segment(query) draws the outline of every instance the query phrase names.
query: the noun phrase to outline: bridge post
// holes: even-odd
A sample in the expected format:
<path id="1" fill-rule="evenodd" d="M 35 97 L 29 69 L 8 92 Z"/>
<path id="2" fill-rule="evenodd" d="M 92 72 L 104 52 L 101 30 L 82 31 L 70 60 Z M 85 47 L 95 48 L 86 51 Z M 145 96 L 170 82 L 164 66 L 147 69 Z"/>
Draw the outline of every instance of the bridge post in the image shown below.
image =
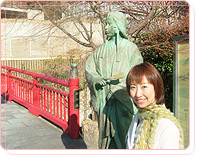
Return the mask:
<path id="1" fill-rule="evenodd" d="M 38 82 L 37 77 L 34 77 L 33 75 L 34 80 L 33 78 L 33 107 L 32 107 L 28 110 L 33 114 L 38 117 L 39 115 L 38 111 L 39 105 L 39 101 L 38 103 L 39 97 L 38 98 L 39 94 L 37 86 Z"/>
<path id="2" fill-rule="evenodd" d="M 6 99 L 7 97 L 8 101 L 12 101 L 11 96 L 12 96 L 11 93 L 12 95 L 11 89 L 12 91 L 11 84 L 11 77 L 10 79 L 11 74 L 11 70 L 9 69 L 8 68 L 7 77 L 7 90 Z"/>
<path id="3" fill-rule="evenodd" d="M 69 130 L 70 138 L 74 139 L 78 139 L 79 137 L 79 127 L 80 129 L 79 122 L 79 81 L 77 68 L 77 64 L 73 63 L 72 62 L 71 67 L 69 82 L 69 105 L 68 112 L 69 118 L 68 116 Z"/>

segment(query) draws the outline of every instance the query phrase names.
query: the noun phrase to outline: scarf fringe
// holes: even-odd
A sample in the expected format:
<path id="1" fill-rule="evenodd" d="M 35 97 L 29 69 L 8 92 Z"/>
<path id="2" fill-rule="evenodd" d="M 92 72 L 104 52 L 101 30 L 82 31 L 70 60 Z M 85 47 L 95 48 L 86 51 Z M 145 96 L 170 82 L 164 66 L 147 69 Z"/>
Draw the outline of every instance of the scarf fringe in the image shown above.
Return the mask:
<path id="1" fill-rule="evenodd" d="M 181 126 L 179 122 L 176 118 L 172 112 L 163 105 L 160 105 L 152 104 L 142 109 L 140 109 L 138 110 L 139 120 L 144 122 L 142 124 L 142 125 L 140 129 L 140 133 L 136 141 L 136 145 L 135 145 L 134 149 L 153 149 L 155 138 L 156 132 L 157 126 L 158 128 L 158 123 L 161 118 L 166 118 L 170 120 L 176 125 L 180 132 L 179 149 L 184 149 L 184 140 L 183 131 Z"/>

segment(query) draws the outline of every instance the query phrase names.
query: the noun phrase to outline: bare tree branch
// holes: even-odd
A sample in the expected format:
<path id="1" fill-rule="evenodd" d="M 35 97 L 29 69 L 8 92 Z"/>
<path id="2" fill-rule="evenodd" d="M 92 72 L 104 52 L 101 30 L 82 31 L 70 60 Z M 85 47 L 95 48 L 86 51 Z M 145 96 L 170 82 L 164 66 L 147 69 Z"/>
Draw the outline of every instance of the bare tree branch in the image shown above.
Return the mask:
<path id="1" fill-rule="evenodd" d="M 95 45 L 92 43 L 87 43 L 83 42 L 76 38 L 71 34 L 68 32 L 62 27 L 54 21 L 52 17 L 49 17 L 49 16 L 46 11 L 44 7 L 43 7 L 39 1 L 37 1 L 38 4 L 46 16 L 51 22 L 51 23 L 59 29 L 73 40 L 78 43 L 82 45 L 83 46 L 88 47 L 95 48 Z"/>
<path id="2" fill-rule="evenodd" d="M 102 32 L 103 38 L 104 43 L 106 39 L 105 30 L 105 24 L 104 15 L 102 11 L 97 9 L 97 7 L 101 4 L 103 3 L 99 1 L 95 3 L 97 4 L 95 5 L 94 6 L 94 2 L 90 1 L 89 4 L 90 2 L 90 6 L 94 13 L 95 13 L 99 16 L 101 23 Z"/>
<path id="3" fill-rule="evenodd" d="M 182 1 L 81 1 L 26 1 L 20 2 L 7 2 L 3 3 L 3 6 L 10 6 L 9 3 L 14 4 L 14 8 L 28 9 L 32 10 L 36 9 L 39 10 L 45 14 L 45 19 L 48 19 L 51 23 L 50 25 L 46 25 L 42 28 L 38 30 L 38 27 L 33 33 L 37 36 L 48 33 L 48 36 L 50 36 L 54 33 L 53 29 L 56 28 L 60 30 L 64 33 L 63 35 L 67 36 L 77 43 L 83 46 L 88 47 L 95 49 L 96 47 L 93 40 L 93 32 L 94 34 L 93 22 L 100 19 L 101 31 L 104 42 L 106 40 L 105 29 L 105 18 L 108 12 L 116 10 L 124 13 L 127 17 L 128 23 L 127 27 L 128 31 L 128 36 L 134 40 L 142 33 L 150 31 L 158 26 L 163 23 L 170 25 L 174 23 L 179 20 L 182 15 L 186 15 L 189 11 L 189 7 L 187 3 Z M 65 24 L 71 21 L 73 22 L 76 28 L 79 33 L 74 36 L 70 31 L 69 28 L 65 28 Z M 76 37 L 79 34 L 84 40 L 79 40 L 81 39 Z M 88 23 L 88 26 L 84 23 L 85 19 Z M 31 23 L 31 19 L 29 22 Z"/>

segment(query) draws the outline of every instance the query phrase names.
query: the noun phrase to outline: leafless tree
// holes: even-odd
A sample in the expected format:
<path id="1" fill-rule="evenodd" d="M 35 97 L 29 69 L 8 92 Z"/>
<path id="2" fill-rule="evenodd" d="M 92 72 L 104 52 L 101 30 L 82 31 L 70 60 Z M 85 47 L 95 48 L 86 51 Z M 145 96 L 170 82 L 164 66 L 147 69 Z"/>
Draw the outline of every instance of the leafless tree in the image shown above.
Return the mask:
<path id="1" fill-rule="evenodd" d="M 189 8 L 187 3 L 182 1 L 24 1 L 20 2 L 20 1 L 12 3 L 8 1 L 2 5 L 9 7 L 13 7 L 25 9 L 35 9 L 39 10 L 44 13 L 45 19 L 50 21 L 52 25 L 45 31 L 51 34 L 54 32 L 49 32 L 56 28 L 60 30 L 67 36 L 79 44 L 83 46 L 88 47 L 95 49 L 97 45 L 93 40 L 93 34 L 94 32 L 93 27 L 93 23 L 96 19 L 100 20 L 102 31 L 102 37 L 105 42 L 106 37 L 104 27 L 105 29 L 105 18 L 108 12 L 115 10 L 121 11 L 127 15 L 128 23 L 128 32 L 129 38 L 133 41 L 137 39 L 140 32 L 143 32 L 156 26 L 160 23 L 172 23 L 180 18 L 180 17 L 189 12 Z M 71 33 L 69 29 L 64 27 L 64 23 L 69 22 L 69 21 L 73 22 L 79 32 L 83 36 L 84 42 Z M 89 27 L 84 24 L 85 19 L 90 23 Z M 61 17 L 64 15 L 65 19 Z"/>

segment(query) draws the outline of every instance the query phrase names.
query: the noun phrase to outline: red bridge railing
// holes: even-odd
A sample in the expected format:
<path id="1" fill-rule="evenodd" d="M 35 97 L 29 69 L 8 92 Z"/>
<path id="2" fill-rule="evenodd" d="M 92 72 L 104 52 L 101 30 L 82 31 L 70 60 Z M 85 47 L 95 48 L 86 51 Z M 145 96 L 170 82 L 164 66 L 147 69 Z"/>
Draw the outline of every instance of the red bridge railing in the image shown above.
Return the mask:
<path id="1" fill-rule="evenodd" d="M 75 77 L 73 73 L 75 68 L 72 68 L 70 77 L 69 82 L 50 77 L 32 72 L 10 67 L 4 66 L 0 67 L 8 72 L 4 72 L 6 73 L 1 72 L 1 95 L 3 95 L 10 101 L 15 101 L 20 104 L 26 107 L 30 112 L 36 116 L 42 116 L 56 124 L 62 128 L 65 134 L 69 135 L 73 139 L 78 139 L 79 137 L 79 80 L 75 74 Z M 53 83 L 60 84 L 64 86 L 69 87 L 69 93 L 65 93 L 47 86 L 38 83 L 38 79 L 42 79 Z M 33 77 L 33 81 L 27 80 L 11 74 L 12 72 L 16 72 L 26 74 L 24 75 L 29 75 Z"/>

